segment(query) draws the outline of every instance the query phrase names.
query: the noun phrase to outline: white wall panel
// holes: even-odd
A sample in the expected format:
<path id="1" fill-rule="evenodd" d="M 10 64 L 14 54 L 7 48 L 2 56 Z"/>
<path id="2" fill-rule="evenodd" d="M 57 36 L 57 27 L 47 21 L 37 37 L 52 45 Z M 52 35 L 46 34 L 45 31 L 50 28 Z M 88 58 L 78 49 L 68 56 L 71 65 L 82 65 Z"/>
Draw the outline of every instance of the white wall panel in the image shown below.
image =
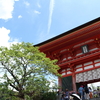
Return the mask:
<path id="1" fill-rule="evenodd" d="M 82 67 L 82 63 L 81 65 L 77 65 L 76 68 Z"/>
<path id="2" fill-rule="evenodd" d="M 97 76 L 99 80 L 100 77 L 100 68 L 98 68 L 97 71 Z"/>
<path id="3" fill-rule="evenodd" d="M 97 70 L 92 70 L 93 79 L 97 79 Z"/>
<path id="4" fill-rule="evenodd" d="M 83 69 L 84 68 L 79 68 L 78 70 L 77 68 L 75 72 L 82 71 Z"/>
<path id="5" fill-rule="evenodd" d="M 87 74 L 88 80 L 92 80 L 93 79 L 92 72 L 93 71 L 87 71 Z"/>
<path id="6" fill-rule="evenodd" d="M 84 67 L 85 71 L 87 69 L 93 68 L 93 65 L 88 66 Z"/>
<path id="7" fill-rule="evenodd" d="M 64 75 L 66 75 L 66 73 L 62 73 L 62 77 Z"/>
<path id="8" fill-rule="evenodd" d="M 80 82 L 79 81 L 79 74 L 76 74 L 76 83 Z"/>
<path id="9" fill-rule="evenodd" d="M 83 80 L 83 73 L 79 73 L 78 79 L 79 77 L 79 82 L 82 82 Z"/>
<path id="10" fill-rule="evenodd" d="M 100 59 L 98 59 L 93 61 L 95 62 L 93 63 L 100 62 Z"/>
<path id="11" fill-rule="evenodd" d="M 71 74 L 73 72 L 69 71 L 68 70 L 67 74 Z"/>
<path id="12" fill-rule="evenodd" d="M 96 67 L 100 66 L 100 63 L 96 63 L 98 64 L 95 64 L 95 68 Z"/>
<path id="13" fill-rule="evenodd" d="M 63 72 L 67 70 L 64 69 L 60 72 Z"/>
<path id="14" fill-rule="evenodd" d="M 92 61 L 90 62 L 84 63 L 84 66 L 94 63 Z"/>
<path id="15" fill-rule="evenodd" d="M 88 71 L 81 73 L 76 74 L 76 82 L 78 83 L 79 82 L 83 82 L 95 79 L 100 79 L 100 68 L 96 69 Z"/>

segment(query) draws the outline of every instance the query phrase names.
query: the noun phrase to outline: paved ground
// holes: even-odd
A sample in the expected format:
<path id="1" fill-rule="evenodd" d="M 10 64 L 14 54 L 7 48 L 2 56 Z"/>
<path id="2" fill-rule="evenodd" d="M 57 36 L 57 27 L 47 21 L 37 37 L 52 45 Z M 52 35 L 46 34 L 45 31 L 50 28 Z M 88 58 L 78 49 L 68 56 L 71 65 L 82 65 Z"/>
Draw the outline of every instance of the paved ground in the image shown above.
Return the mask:
<path id="1" fill-rule="evenodd" d="M 91 98 L 93 99 L 89 99 L 92 100 L 100 100 L 100 98 Z"/>

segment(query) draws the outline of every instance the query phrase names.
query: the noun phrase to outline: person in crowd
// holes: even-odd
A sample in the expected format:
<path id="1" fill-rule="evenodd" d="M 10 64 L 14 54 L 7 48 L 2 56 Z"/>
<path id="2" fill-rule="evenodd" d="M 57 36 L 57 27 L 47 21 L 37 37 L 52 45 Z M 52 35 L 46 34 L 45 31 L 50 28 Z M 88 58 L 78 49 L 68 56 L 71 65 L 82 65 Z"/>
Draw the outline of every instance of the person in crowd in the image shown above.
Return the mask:
<path id="1" fill-rule="evenodd" d="M 89 97 L 92 98 L 93 98 L 93 92 L 90 86 L 89 89 Z"/>
<path id="2" fill-rule="evenodd" d="M 62 91 L 61 99 L 59 100 L 65 100 L 65 92 Z"/>
<path id="3" fill-rule="evenodd" d="M 65 96 L 65 100 L 69 100 L 69 91 L 70 90 L 66 89 Z"/>
<path id="4" fill-rule="evenodd" d="M 64 100 L 64 95 L 65 95 L 64 91 L 61 91 L 59 94 L 59 98 L 60 100 Z"/>
<path id="5" fill-rule="evenodd" d="M 100 89 L 98 87 L 97 90 L 98 97 L 100 97 Z"/>
<path id="6" fill-rule="evenodd" d="M 59 89 L 57 92 L 57 96 L 59 96 Z"/>
<path id="7" fill-rule="evenodd" d="M 59 93 L 60 95 L 59 89 L 56 93 L 57 100 L 59 100 Z"/>
<path id="8" fill-rule="evenodd" d="M 89 100 L 89 89 L 87 85 L 87 83 L 84 87 L 85 97 L 85 99 Z"/>
<path id="9" fill-rule="evenodd" d="M 82 100 L 84 100 L 84 90 L 83 85 L 81 85 L 78 90 L 78 92 Z"/>
<path id="10" fill-rule="evenodd" d="M 93 92 L 93 96 L 94 98 L 98 97 L 97 90 L 95 88 Z"/>
<path id="11" fill-rule="evenodd" d="M 65 94 L 62 94 L 61 100 L 65 100 Z"/>

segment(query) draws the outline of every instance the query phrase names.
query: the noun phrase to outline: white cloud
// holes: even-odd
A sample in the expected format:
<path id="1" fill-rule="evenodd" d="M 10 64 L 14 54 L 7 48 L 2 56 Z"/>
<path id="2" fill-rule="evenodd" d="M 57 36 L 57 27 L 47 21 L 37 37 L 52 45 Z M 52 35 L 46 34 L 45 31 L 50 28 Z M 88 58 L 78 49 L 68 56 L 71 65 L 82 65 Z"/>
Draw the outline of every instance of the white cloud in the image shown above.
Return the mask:
<path id="1" fill-rule="evenodd" d="M 29 2 L 25 1 L 24 3 L 27 7 L 31 4 Z"/>
<path id="2" fill-rule="evenodd" d="M 12 18 L 12 13 L 14 9 L 14 0 L 0 0 L 0 19 L 2 19 L 6 20 L 10 18 Z"/>
<path id="3" fill-rule="evenodd" d="M 19 14 L 18 18 L 22 18 L 21 14 L 20 16 Z"/>
<path id="4" fill-rule="evenodd" d="M 0 30 L 0 46 L 10 47 L 13 43 L 14 44 L 19 43 L 18 39 L 14 39 L 9 36 L 10 32 L 10 30 L 5 28 L 6 27 L 1 27 Z M 6 80 L 2 79 L 1 78 L 4 74 L 4 70 L 1 68 L 4 66 L 0 65 L 0 78 L 0 82 L 4 82 Z M 9 77 L 11 78 L 10 75 Z"/>
<path id="5" fill-rule="evenodd" d="M 37 5 L 40 9 L 41 7 L 39 3 L 38 2 Z"/>
<path id="6" fill-rule="evenodd" d="M 14 1 L 18 1 L 20 0 L 16 0 Z"/>
<path id="7" fill-rule="evenodd" d="M 50 13 L 49 16 L 48 27 L 47 34 L 49 34 L 50 29 L 51 25 L 52 17 L 54 5 L 54 0 L 51 0 L 50 3 L 49 9 Z"/>
<path id="8" fill-rule="evenodd" d="M 0 46 L 4 46 L 8 47 L 12 44 L 18 43 L 18 39 L 13 39 L 9 36 L 10 32 L 10 30 L 5 28 L 6 27 L 1 27 L 0 30 Z"/>
<path id="9" fill-rule="evenodd" d="M 40 14 L 42 13 L 36 10 L 34 10 L 34 13 L 39 14 Z"/>
<path id="10" fill-rule="evenodd" d="M 11 31 L 3 27 L 1 28 L 0 29 L 0 46 L 4 46 L 8 45 L 8 42 L 10 38 L 8 35 L 10 32 Z"/>

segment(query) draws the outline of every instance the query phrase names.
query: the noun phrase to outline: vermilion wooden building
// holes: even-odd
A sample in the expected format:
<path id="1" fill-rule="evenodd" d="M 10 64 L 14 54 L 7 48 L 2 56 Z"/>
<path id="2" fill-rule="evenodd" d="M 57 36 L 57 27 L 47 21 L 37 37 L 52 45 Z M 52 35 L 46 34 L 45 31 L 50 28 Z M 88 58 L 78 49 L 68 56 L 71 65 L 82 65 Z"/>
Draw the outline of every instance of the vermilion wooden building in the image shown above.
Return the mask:
<path id="1" fill-rule="evenodd" d="M 58 59 L 58 61 L 57 63 L 60 67 L 59 73 L 62 74 L 62 78 L 59 78 L 59 82 L 58 82 L 61 87 L 62 90 L 64 90 L 67 88 L 71 91 L 77 91 L 78 86 L 81 84 L 87 83 L 100 82 L 100 17 L 98 18 L 93 20 L 80 26 L 68 31 L 57 36 L 48 40 L 43 42 L 36 45 L 34 46 L 39 46 L 40 51 L 44 52 L 50 59 Z"/>

